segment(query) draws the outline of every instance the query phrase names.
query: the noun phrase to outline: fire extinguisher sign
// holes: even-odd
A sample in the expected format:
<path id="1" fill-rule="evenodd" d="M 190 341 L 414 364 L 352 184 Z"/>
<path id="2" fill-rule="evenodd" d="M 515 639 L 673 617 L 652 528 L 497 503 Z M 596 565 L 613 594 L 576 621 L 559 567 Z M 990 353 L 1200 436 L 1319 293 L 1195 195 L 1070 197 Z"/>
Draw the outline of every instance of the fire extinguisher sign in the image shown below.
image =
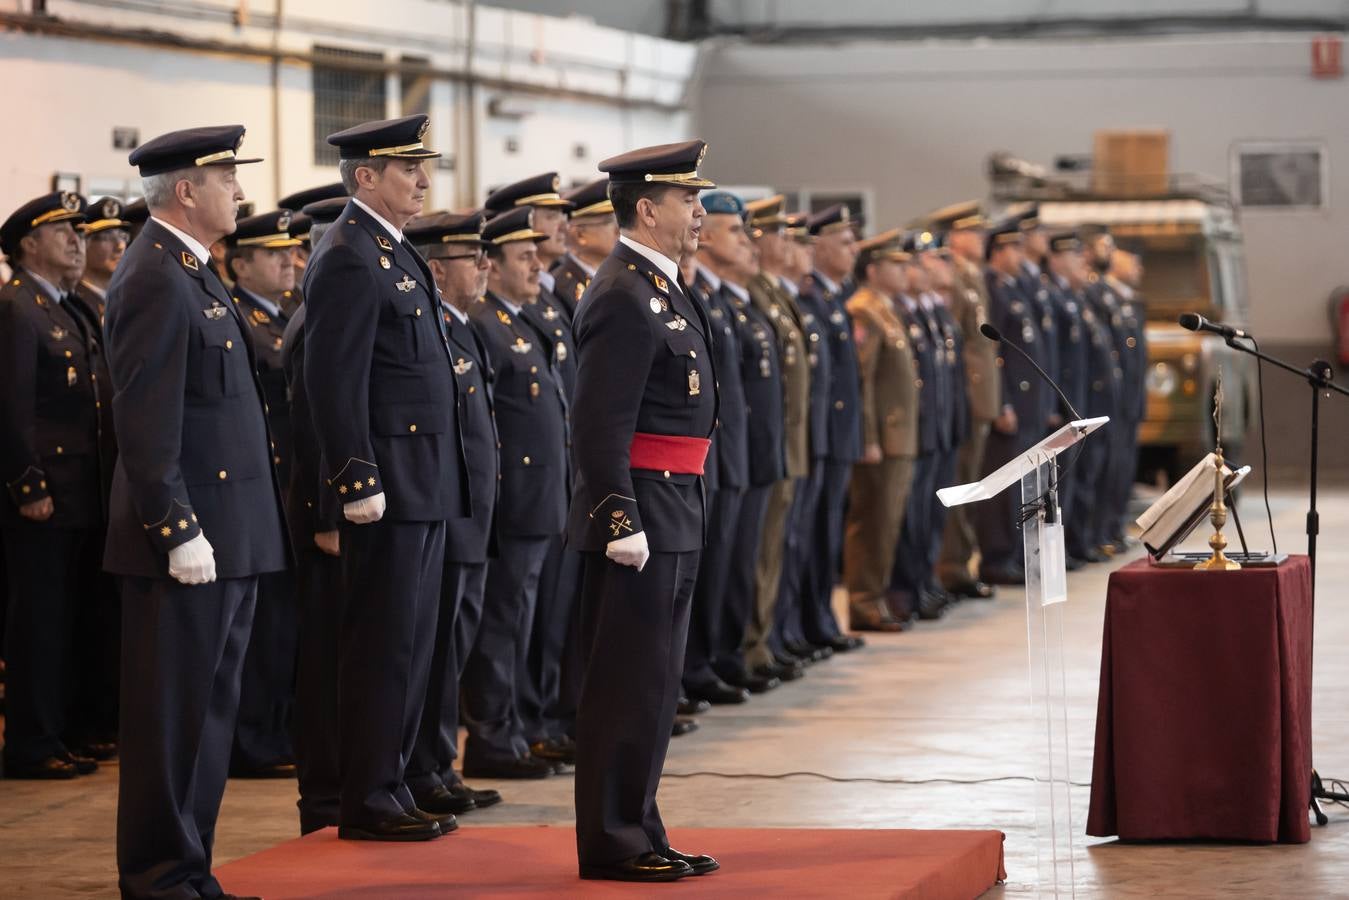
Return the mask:
<path id="1" fill-rule="evenodd" d="M 1337 79 L 1343 77 L 1342 47 L 1343 43 L 1341 37 L 1334 35 L 1318 35 L 1311 40 L 1311 65 L 1313 77 L 1320 79 Z"/>

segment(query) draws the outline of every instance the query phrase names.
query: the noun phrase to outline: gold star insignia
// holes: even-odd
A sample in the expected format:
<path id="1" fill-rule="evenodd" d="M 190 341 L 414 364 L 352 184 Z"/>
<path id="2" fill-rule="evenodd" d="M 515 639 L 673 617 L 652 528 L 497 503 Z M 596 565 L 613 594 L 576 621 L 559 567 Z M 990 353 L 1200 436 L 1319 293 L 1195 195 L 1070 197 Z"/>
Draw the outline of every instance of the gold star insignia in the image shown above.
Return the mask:
<path id="1" fill-rule="evenodd" d="M 340 494 L 346 494 L 348 490 L 345 484 L 338 486 L 338 490 Z"/>
<path id="2" fill-rule="evenodd" d="M 367 479 L 368 486 L 373 487 L 376 483 L 376 479 L 372 477 Z"/>
<path id="3" fill-rule="evenodd" d="M 188 526 L 188 523 L 186 519 L 179 519 L 177 525 L 180 530 L 187 530 Z"/>
<path id="4" fill-rule="evenodd" d="M 353 490 L 359 491 L 364 487 L 361 481 L 357 480 L 357 481 L 353 482 Z"/>
<path id="5" fill-rule="evenodd" d="M 192 515 L 191 513 L 191 518 L 194 523 L 197 522 L 197 518 L 194 512 Z"/>
<path id="6" fill-rule="evenodd" d="M 165 526 L 161 528 L 160 532 L 163 537 L 169 537 L 172 533 L 171 527 Z"/>

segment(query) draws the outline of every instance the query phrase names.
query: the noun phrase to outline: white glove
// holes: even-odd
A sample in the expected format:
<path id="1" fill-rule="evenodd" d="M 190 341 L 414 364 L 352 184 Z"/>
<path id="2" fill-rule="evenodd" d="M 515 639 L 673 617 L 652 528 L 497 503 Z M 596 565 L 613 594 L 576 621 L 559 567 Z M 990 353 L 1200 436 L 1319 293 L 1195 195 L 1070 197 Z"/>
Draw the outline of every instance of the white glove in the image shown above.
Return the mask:
<path id="1" fill-rule="evenodd" d="M 372 496 L 344 504 L 343 511 L 345 518 L 349 521 L 356 524 L 367 524 L 379 521 L 382 517 L 386 508 L 385 494 L 381 492 Z"/>
<path id="2" fill-rule="evenodd" d="M 644 532 L 637 533 L 610 542 L 606 549 L 606 556 L 618 564 L 635 567 L 640 573 L 644 567 L 650 556 L 648 545 Z"/>
<path id="3" fill-rule="evenodd" d="M 213 548 L 202 532 L 186 542 L 173 548 L 169 551 L 168 567 L 170 576 L 181 583 L 189 585 L 205 584 L 216 581 L 216 568 Z"/>

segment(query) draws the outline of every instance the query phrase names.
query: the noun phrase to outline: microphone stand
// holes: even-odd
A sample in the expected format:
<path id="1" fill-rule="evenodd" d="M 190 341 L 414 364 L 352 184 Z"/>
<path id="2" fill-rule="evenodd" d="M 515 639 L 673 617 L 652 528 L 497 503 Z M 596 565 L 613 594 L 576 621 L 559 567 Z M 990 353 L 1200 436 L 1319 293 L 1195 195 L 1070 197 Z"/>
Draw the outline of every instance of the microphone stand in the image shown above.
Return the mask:
<path id="1" fill-rule="evenodd" d="M 1315 612 L 1317 540 L 1319 533 L 1319 514 L 1317 510 L 1317 498 L 1319 455 L 1319 403 L 1322 392 L 1333 392 L 1349 398 L 1349 389 L 1332 382 L 1333 370 L 1329 363 L 1323 360 L 1314 360 L 1309 368 L 1300 368 L 1264 353 L 1257 348 L 1240 343 L 1241 338 L 1235 335 L 1226 338 L 1226 345 L 1306 380 L 1312 390 L 1309 508 L 1306 519 L 1307 550 L 1311 571 L 1312 611 L 1313 634 Z M 1318 774 L 1313 767 L 1311 787 L 1310 808 L 1318 825 L 1323 826 L 1329 822 L 1320 806 L 1319 799 L 1349 803 L 1349 794 L 1326 791 Z"/>

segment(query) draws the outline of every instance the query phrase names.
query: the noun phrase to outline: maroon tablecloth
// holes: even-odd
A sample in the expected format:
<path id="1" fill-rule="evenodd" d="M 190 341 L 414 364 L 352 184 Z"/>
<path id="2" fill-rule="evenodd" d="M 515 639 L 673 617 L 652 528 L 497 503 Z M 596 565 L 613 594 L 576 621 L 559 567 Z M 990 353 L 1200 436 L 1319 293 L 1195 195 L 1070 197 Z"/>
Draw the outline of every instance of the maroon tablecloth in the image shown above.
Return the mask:
<path id="1" fill-rule="evenodd" d="M 1294 556 L 1277 568 L 1214 573 L 1151 567 L 1144 559 L 1111 574 L 1106 608 L 1088 835 L 1135 839 L 1205 839 L 1301 843 L 1310 840 L 1311 692 L 1312 605 L 1310 567 L 1306 556 Z"/>

